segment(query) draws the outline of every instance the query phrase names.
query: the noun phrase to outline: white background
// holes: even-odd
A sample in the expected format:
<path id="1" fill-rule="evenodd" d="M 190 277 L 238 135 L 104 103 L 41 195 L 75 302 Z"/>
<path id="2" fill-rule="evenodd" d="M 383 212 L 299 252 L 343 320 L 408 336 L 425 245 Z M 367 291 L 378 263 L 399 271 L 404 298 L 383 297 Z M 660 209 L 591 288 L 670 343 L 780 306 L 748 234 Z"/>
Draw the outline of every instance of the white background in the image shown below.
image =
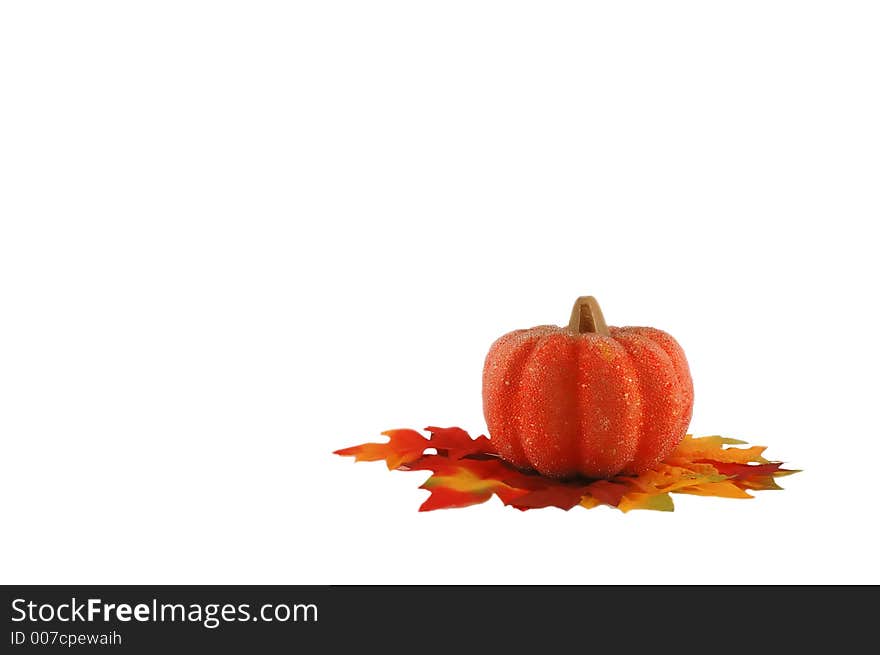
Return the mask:
<path id="1" fill-rule="evenodd" d="M 8 583 L 386 583 L 877 582 L 878 392 L 877 221 L 880 216 L 880 10 L 874 2 L 406 2 L 8 2 L 0 11 L 0 523 L 0 581 Z M 334 449 L 376 439 L 388 428 L 454 424 L 481 433 L 481 367 L 490 342 L 509 329 L 567 320 L 572 300 L 583 293 L 597 295 L 611 325 L 647 324 L 671 331 L 688 354 L 697 392 L 691 432 L 745 438 L 805 472 L 748 502 L 677 496 L 675 514 L 594 510 L 516 512 L 495 501 L 471 509 L 420 513 L 422 473 L 397 473 L 330 455 Z"/>

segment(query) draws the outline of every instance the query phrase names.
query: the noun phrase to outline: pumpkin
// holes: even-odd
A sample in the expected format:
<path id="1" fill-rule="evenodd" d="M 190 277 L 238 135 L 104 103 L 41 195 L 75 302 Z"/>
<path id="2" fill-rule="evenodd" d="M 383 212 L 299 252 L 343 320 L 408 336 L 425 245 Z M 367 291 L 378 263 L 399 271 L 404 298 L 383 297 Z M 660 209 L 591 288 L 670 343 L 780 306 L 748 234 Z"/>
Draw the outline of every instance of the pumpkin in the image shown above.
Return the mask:
<path id="1" fill-rule="evenodd" d="M 606 478 L 619 474 L 637 474 L 649 469 L 665 458 L 683 439 L 690 421 L 693 404 L 693 386 L 685 354 L 673 336 L 652 327 L 607 327 L 597 300 L 587 295 L 576 300 L 568 327 L 547 325 L 510 332 L 493 343 L 486 358 L 483 373 L 483 407 L 491 441 L 498 454 L 513 465 L 555 478 L 583 477 Z"/>

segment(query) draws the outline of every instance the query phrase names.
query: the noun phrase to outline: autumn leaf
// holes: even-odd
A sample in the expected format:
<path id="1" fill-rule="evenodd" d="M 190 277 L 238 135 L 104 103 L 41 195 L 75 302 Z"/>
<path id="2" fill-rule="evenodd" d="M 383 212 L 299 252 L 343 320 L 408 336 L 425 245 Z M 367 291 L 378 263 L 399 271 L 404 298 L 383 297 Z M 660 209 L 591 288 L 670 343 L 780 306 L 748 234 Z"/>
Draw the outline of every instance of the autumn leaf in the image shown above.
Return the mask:
<path id="1" fill-rule="evenodd" d="M 467 456 L 480 454 L 487 455 L 495 453 L 488 438 L 482 435 L 474 439 L 464 430 L 456 427 L 446 428 L 429 427 L 425 429 L 431 433 L 430 446 L 436 448 L 439 453 L 443 452 L 452 459 L 460 459 Z"/>
<path id="2" fill-rule="evenodd" d="M 397 468 L 404 464 L 416 460 L 421 456 L 428 442 L 418 431 L 407 429 L 385 431 L 381 434 L 389 437 L 389 441 L 385 443 L 368 443 L 335 451 L 334 454 L 346 456 L 354 456 L 356 461 L 370 461 L 385 460 L 390 471 Z"/>
<path id="3" fill-rule="evenodd" d="M 431 493 L 419 511 L 465 507 L 485 502 L 496 495 L 504 504 L 523 511 L 551 507 L 567 510 L 577 506 L 590 509 L 603 504 L 625 512 L 637 509 L 673 511 L 672 493 L 729 498 L 751 498 L 749 491 L 781 489 L 775 479 L 798 471 L 781 468 L 782 464 L 764 459 L 765 446 L 749 446 L 743 441 L 717 436 L 694 438 L 689 434 L 665 461 L 637 476 L 619 475 L 611 479 L 591 480 L 559 480 L 545 477 L 535 472 L 521 470 L 500 459 L 486 436 L 474 438 L 460 428 L 427 427 L 428 438 L 415 430 L 403 429 L 383 432 L 389 439 L 387 443 L 370 443 L 334 451 L 339 455 L 354 456 L 356 461 L 385 461 L 389 469 L 430 471 L 431 475 L 421 487 Z"/>

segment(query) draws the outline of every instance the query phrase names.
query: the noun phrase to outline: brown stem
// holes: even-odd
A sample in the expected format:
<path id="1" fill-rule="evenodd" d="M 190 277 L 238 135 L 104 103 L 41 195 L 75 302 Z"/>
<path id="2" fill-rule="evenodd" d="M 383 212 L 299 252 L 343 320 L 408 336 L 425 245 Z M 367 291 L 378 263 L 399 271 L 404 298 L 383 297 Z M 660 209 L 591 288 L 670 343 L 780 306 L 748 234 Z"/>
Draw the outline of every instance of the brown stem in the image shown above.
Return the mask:
<path id="1" fill-rule="evenodd" d="M 605 336 L 609 336 L 609 331 L 604 319 L 600 306 L 594 297 L 590 296 L 582 296 L 577 299 L 574 304 L 569 324 L 569 329 L 578 333 L 596 333 Z"/>

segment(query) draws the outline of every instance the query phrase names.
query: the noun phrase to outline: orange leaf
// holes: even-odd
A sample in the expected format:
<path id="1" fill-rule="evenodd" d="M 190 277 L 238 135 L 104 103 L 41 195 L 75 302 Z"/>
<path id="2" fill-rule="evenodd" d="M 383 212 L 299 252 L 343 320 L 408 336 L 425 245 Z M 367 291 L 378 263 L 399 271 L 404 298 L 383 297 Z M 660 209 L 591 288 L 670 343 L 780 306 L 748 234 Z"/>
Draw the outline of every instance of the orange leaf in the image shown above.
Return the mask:
<path id="1" fill-rule="evenodd" d="M 381 434 L 389 437 L 389 441 L 383 444 L 377 443 L 368 443 L 335 451 L 334 454 L 346 456 L 354 456 L 356 461 L 370 461 L 385 460 L 390 471 L 406 463 L 417 460 L 428 446 L 428 440 L 415 430 L 407 429 L 385 431 Z"/>
<path id="2" fill-rule="evenodd" d="M 767 447 L 757 446 L 746 448 L 724 448 L 725 445 L 740 445 L 746 442 L 717 436 L 712 436 L 697 438 L 688 435 L 668 458 L 666 462 L 673 463 L 677 461 L 691 462 L 703 459 L 710 459 L 722 462 L 746 463 L 753 462 L 763 463 L 767 461 L 761 455 Z"/>

